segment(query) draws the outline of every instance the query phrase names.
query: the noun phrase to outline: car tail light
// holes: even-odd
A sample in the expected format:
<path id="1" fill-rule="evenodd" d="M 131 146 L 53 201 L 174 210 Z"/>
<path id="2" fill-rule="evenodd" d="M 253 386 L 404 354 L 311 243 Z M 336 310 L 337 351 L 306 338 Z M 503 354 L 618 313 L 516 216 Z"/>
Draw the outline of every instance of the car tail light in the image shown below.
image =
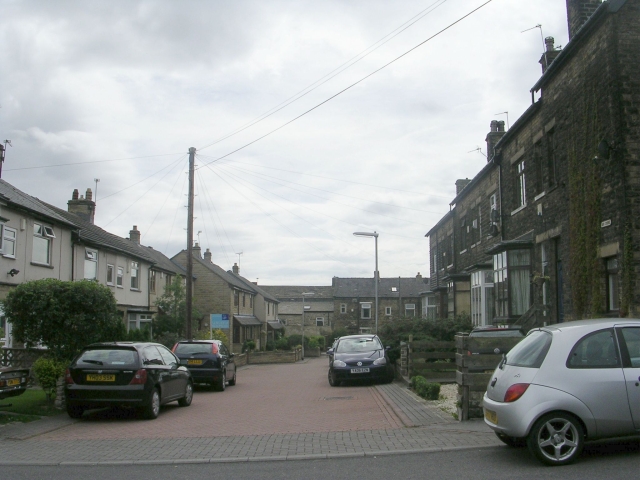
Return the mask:
<path id="1" fill-rule="evenodd" d="M 134 375 L 129 385 L 133 385 L 146 384 L 147 380 L 147 373 L 146 369 L 139 369 Z"/>
<path id="2" fill-rule="evenodd" d="M 504 397 L 504 402 L 506 403 L 513 402 L 517 400 L 525 393 L 528 388 L 530 384 L 525 384 L 521 383 L 519 384 L 515 384 L 510 386 L 507 390 Z"/>
<path id="3" fill-rule="evenodd" d="M 178 343 L 174 344 L 174 345 L 171 350 L 174 354 L 178 345 Z"/>
<path id="4" fill-rule="evenodd" d="M 68 368 L 67 367 L 65 374 L 65 383 L 68 384 L 73 384 L 75 383 L 71 375 L 70 369 Z"/>
<path id="5" fill-rule="evenodd" d="M 218 352 L 218 345 L 214 343 L 212 345 L 212 354 L 217 354 Z"/>

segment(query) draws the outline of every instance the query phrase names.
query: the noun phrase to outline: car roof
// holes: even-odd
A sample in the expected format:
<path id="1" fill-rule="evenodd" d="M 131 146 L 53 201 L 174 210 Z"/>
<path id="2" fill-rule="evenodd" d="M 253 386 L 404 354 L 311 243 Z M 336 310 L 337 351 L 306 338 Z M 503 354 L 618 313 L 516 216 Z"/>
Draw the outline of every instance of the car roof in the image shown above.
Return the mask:
<path id="1" fill-rule="evenodd" d="M 614 326 L 635 325 L 640 325 L 640 319 L 606 318 L 596 318 L 598 319 L 579 320 L 560 323 L 542 327 L 541 329 L 552 331 L 567 331 L 573 329 L 586 329 L 609 328 Z"/>
<path id="2" fill-rule="evenodd" d="M 98 348 L 117 347 L 128 347 L 139 348 L 147 346 L 165 346 L 161 344 L 156 342 L 144 342 L 122 341 L 118 341 L 114 342 L 101 342 L 90 344 L 84 347 L 84 349 L 89 348 L 93 348 L 100 347 Z"/>
<path id="3" fill-rule="evenodd" d="M 378 335 L 372 334 L 357 334 L 359 335 L 355 335 L 343 336 L 338 339 L 339 340 L 349 339 L 364 338 L 373 338 L 377 336 Z"/>
<path id="4" fill-rule="evenodd" d="M 180 343 L 178 344 L 187 343 L 206 343 L 213 344 L 211 343 L 220 344 L 223 342 L 221 340 L 213 339 L 214 340 L 206 339 L 198 339 L 194 340 L 181 340 L 176 343 Z"/>

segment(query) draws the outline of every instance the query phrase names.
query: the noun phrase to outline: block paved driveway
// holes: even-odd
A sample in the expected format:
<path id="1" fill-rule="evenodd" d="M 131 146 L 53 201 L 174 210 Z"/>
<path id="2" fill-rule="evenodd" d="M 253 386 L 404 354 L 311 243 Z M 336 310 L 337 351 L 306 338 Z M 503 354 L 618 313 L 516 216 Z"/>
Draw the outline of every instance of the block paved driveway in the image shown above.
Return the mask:
<path id="1" fill-rule="evenodd" d="M 496 446 L 500 443 L 482 421 L 459 423 L 410 391 L 401 383 L 367 386 L 330 387 L 326 378 L 328 359 L 322 356 L 294 364 L 252 365 L 238 369 L 238 384 L 221 393 L 198 389 L 191 407 L 181 408 L 173 404 L 164 406 L 157 420 L 140 420 L 133 414 L 116 410 L 93 412 L 80 420 L 72 420 L 64 414 L 25 424 L 11 424 L 0 427 L 0 465 L 23 465 L 166 464 L 269 460 L 294 460 L 423 452 Z"/>

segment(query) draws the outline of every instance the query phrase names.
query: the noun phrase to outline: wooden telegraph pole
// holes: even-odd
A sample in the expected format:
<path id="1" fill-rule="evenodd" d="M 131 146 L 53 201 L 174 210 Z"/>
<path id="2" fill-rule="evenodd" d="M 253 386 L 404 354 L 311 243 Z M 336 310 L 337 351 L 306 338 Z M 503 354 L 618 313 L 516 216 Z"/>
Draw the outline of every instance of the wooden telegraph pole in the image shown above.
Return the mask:
<path id="1" fill-rule="evenodd" d="M 191 147 L 189 150 L 189 180 L 188 203 L 187 238 L 186 294 L 186 321 L 185 329 L 187 341 L 192 339 L 192 324 L 191 320 L 192 312 L 192 296 L 193 260 L 193 218 L 194 213 L 193 209 L 194 199 L 194 168 L 196 147 Z"/>

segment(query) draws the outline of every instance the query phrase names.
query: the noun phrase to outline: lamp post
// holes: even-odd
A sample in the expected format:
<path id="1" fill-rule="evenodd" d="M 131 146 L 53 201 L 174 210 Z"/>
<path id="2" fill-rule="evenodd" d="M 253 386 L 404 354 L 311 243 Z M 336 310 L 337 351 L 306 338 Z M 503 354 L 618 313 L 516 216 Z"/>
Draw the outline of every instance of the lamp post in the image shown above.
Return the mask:
<path id="1" fill-rule="evenodd" d="M 308 296 L 314 295 L 314 292 L 303 292 L 302 295 L 302 308 L 301 337 L 301 345 L 302 349 L 301 354 L 301 359 L 304 360 L 304 334 L 305 312 L 305 297 Z"/>
<path id="2" fill-rule="evenodd" d="M 369 232 L 354 232 L 352 235 L 362 237 L 373 237 L 375 241 L 375 269 L 374 276 L 375 298 L 375 333 L 378 334 L 378 285 L 379 281 L 378 262 L 378 238 L 379 234 L 374 231 L 373 233 Z"/>

